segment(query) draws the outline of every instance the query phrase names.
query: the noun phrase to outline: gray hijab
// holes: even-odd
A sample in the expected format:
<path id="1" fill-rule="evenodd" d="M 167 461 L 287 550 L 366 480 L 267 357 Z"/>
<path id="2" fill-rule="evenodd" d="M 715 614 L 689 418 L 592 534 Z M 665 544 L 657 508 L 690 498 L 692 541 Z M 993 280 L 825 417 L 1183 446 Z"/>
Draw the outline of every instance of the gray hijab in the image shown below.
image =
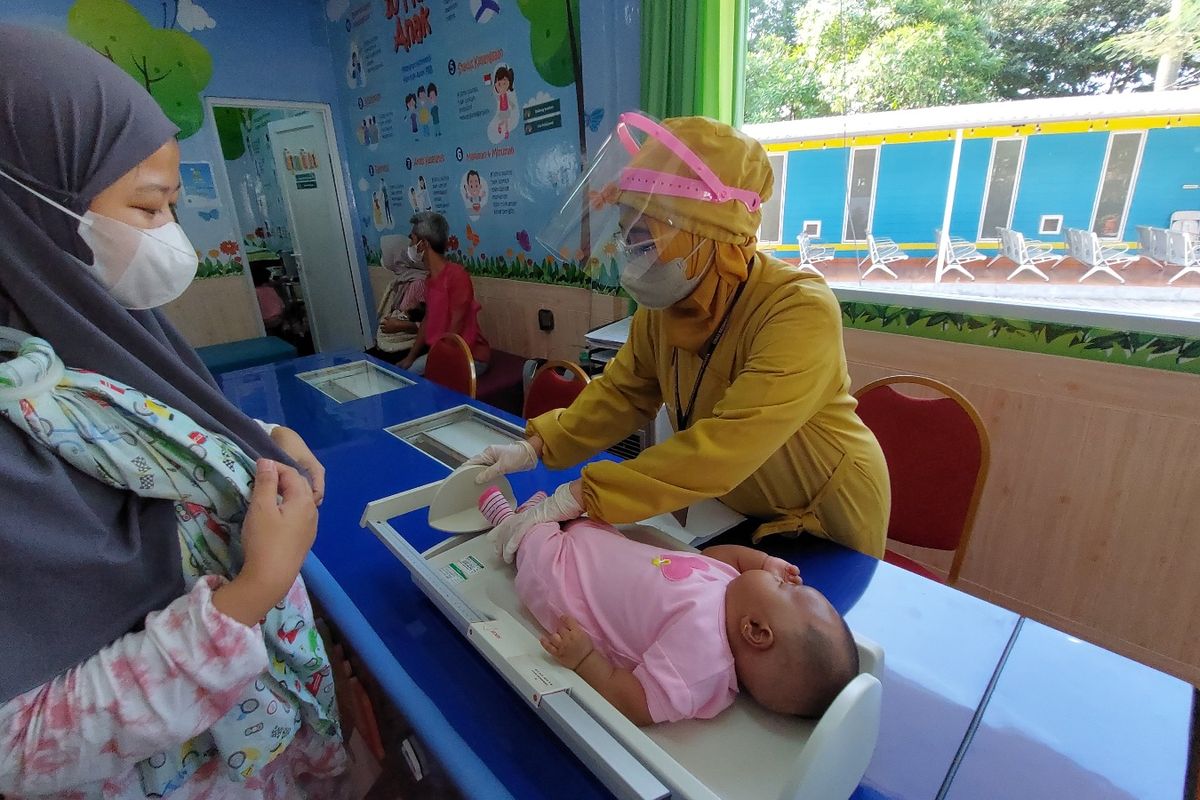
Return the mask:
<path id="1" fill-rule="evenodd" d="M 170 502 L 143 499 L 109 487 L 77 471 L 7 423 L 0 421 L 0 648 L 0 703 L 49 680 L 140 625 L 146 613 L 164 607 L 184 592 L 174 511 Z M 189 415 L 210 430 L 228 436 L 252 457 L 262 455 L 289 462 L 258 426 L 224 398 L 196 354 L 159 311 L 126 311 L 82 266 L 92 255 L 75 231 L 79 222 L 0 176 L 0 323 L 47 339 L 68 367 L 90 369 L 136 388 Z M 178 131 L 143 88 L 106 58 L 78 42 L 50 31 L 0 25 L 0 169 L 81 215 L 97 195 L 171 139 Z"/>

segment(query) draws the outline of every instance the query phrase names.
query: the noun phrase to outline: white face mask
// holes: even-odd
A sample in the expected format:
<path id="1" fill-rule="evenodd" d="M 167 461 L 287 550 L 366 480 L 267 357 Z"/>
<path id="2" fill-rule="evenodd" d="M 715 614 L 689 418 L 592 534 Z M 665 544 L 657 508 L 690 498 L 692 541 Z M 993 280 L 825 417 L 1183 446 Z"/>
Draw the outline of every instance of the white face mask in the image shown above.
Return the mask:
<path id="1" fill-rule="evenodd" d="M 423 266 L 423 260 L 422 255 L 417 245 L 413 244 L 407 248 L 407 255 L 410 261 L 416 266 Z"/>
<path id="2" fill-rule="evenodd" d="M 194 278 L 198 264 L 196 252 L 182 228 L 175 221 L 153 229 L 142 229 L 90 211 L 81 216 L 0 171 L 0 174 L 64 213 L 80 220 L 78 233 L 93 252 L 93 264 L 85 266 L 123 307 L 132 310 L 156 308 L 179 297 Z"/>
<path id="3" fill-rule="evenodd" d="M 634 259 L 644 259 L 653 262 L 648 264 L 627 263 L 620 272 L 619 281 L 628 294 L 641 306 L 655 310 L 666 309 L 689 296 L 707 273 L 712 261 L 692 279 L 686 278 L 688 258 L 678 258 L 665 262 L 657 263 L 657 250 L 651 247 Z"/>

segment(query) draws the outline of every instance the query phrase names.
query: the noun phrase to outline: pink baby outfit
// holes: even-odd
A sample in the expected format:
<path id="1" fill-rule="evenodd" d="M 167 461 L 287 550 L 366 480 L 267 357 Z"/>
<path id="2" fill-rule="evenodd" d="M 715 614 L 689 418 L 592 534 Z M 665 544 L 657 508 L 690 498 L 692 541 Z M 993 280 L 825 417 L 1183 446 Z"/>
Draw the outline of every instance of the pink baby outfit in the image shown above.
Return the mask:
<path id="1" fill-rule="evenodd" d="M 595 647 L 617 667 L 632 670 L 644 690 L 652 719 L 656 722 L 713 717 L 731 704 L 739 688 L 725 626 L 725 590 L 738 573 L 733 567 L 705 556 L 665 550 L 630 540 L 610 526 L 583 519 L 560 527 L 554 523 L 537 525 L 528 532 L 518 549 L 516 587 L 520 598 L 547 631 L 557 630 L 562 615 L 574 616 L 589 635 Z"/>

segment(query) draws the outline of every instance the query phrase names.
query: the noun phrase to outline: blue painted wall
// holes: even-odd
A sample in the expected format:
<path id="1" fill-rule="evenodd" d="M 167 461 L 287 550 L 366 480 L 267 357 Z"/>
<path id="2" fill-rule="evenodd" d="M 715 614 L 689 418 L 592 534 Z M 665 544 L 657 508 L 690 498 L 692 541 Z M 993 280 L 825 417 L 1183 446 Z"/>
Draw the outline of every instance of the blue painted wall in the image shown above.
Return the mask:
<path id="1" fill-rule="evenodd" d="M 1027 237 L 1050 241 L 1061 240 L 1062 236 L 1039 236 L 1037 232 L 1040 215 L 1063 214 L 1063 227 L 1089 229 L 1092 209 L 1107 146 L 1108 133 L 1102 132 L 1043 135 L 1028 138 L 1012 225 L 1014 229 L 1025 233 Z"/>
<path id="2" fill-rule="evenodd" d="M 1200 128 L 1154 129 L 1148 132 L 1143 158 L 1131 204 L 1125 234 L 1126 239 L 1136 238 L 1135 225 L 1168 226 L 1171 213 L 1178 210 L 1200 208 L 1200 190 L 1186 190 L 1181 187 L 1186 184 L 1200 185 Z"/>
<path id="3" fill-rule="evenodd" d="M 933 242 L 935 228 L 941 228 L 953 150 L 953 142 L 922 142 L 910 144 L 886 144 L 881 147 L 872 232 L 899 242 Z"/>
<path id="4" fill-rule="evenodd" d="M 1011 226 L 1028 237 L 1061 242 L 1062 236 L 1038 236 L 1041 215 L 1063 214 L 1065 227 L 1088 229 L 1109 138 L 1107 131 L 1028 136 Z M 885 144 L 881 150 L 872 230 L 900 242 L 932 243 L 934 229 L 940 226 L 953 149 L 953 142 L 923 142 L 908 144 Z M 1200 208 L 1200 190 L 1183 189 L 1184 184 L 1200 184 L 1200 127 L 1149 130 L 1122 239 L 1136 240 L 1135 225 L 1166 226 L 1173 211 Z M 784 208 L 784 247 L 794 246 L 804 219 L 822 219 L 824 243 L 840 243 L 844 211 L 846 172 L 849 165 L 849 148 L 790 151 Z M 953 235 L 977 240 L 993 140 L 967 138 L 963 143 L 950 229 Z M 921 247 L 906 248 L 914 256 L 925 252 Z"/>
<path id="5" fill-rule="evenodd" d="M 849 150 L 839 148 L 826 150 L 792 151 L 788 153 L 788 166 L 783 215 L 783 245 L 795 245 L 805 220 L 822 220 L 822 242 L 840 242 L 841 236 L 845 198 L 846 172 L 848 165 Z"/>

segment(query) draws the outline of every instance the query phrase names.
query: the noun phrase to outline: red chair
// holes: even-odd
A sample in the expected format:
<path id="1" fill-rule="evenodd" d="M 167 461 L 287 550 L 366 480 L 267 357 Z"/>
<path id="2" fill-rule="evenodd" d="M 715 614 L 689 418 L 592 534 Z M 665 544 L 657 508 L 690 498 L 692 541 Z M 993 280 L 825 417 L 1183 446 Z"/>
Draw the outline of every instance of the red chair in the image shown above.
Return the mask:
<path id="1" fill-rule="evenodd" d="M 474 361 L 470 348 L 458 334 L 446 333 L 437 339 L 430 348 L 426 360 L 425 377 L 442 386 L 474 398 L 476 394 L 477 380 Z"/>
<path id="2" fill-rule="evenodd" d="M 524 402 L 523 415 L 525 419 L 531 419 L 551 410 L 568 407 L 591 380 L 580 366 L 563 360 L 551 360 L 540 367 L 532 379 Z"/>
<path id="3" fill-rule="evenodd" d="M 892 503 L 887 538 L 908 545 L 955 552 L 946 583 L 956 582 L 963 562 L 976 512 L 988 471 L 990 447 L 986 429 L 976 409 L 960 393 L 938 381 L 917 375 L 898 375 L 871 382 L 854 394 L 859 401 L 858 414 L 880 442 L 890 472 Z M 941 582 L 941 577 L 909 558 L 889 550 L 885 553 L 885 561 Z M 892 387 L 897 384 L 914 384 L 935 389 L 943 397 L 921 398 L 904 395 Z"/>

